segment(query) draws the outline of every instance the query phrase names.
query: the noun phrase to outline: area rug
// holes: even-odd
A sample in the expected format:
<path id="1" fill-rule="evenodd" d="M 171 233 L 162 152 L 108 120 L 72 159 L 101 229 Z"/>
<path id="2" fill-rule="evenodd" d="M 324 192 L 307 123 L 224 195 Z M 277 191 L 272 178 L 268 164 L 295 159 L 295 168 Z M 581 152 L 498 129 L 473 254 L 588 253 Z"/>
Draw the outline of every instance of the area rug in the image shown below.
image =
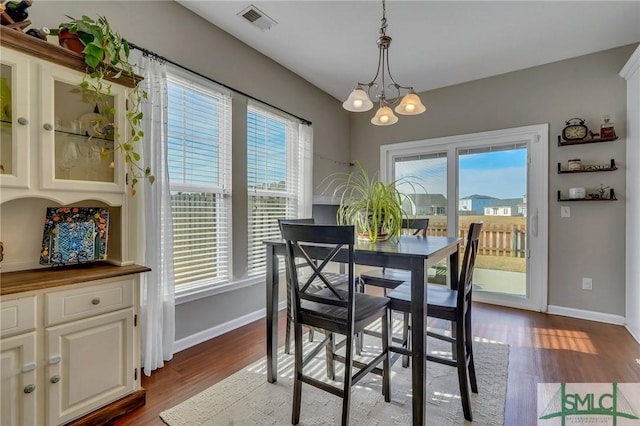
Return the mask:
<path id="1" fill-rule="evenodd" d="M 160 418 L 169 426 L 192 426 L 201 425 L 220 426 L 291 425 L 293 355 L 287 355 L 281 347 L 278 354 L 278 381 L 272 385 L 266 381 L 266 359 L 264 358 L 178 405 L 161 413 Z M 474 351 L 479 393 L 472 396 L 473 423 L 465 421 L 460 400 L 456 369 L 431 362 L 427 362 L 427 424 L 435 426 L 460 425 L 503 425 L 509 351 L 508 345 L 475 338 Z M 381 378 L 370 373 L 353 388 L 350 412 L 350 424 L 371 426 L 402 425 L 411 425 L 411 368 L 403 368 L 399 359 L 392 367 L 391 389 L 392 401 L 385 404 L 381 391 Z M 340 421 L 342 399 L 303 383 L 300 425 L 339 425 Z M 324 355 L 322 350 L 320 355 L 305 368 L 306 373 L 312 372 L 316 377 L 326 381 Z M 450 345 L 438 340 L 428 338 L 429 352 L 450 353 Z M 379 339 L 366 337 L 364 354 L 379 351 Z M 343 373 L 336 362 L 336 376 L 339 381 Z"/>

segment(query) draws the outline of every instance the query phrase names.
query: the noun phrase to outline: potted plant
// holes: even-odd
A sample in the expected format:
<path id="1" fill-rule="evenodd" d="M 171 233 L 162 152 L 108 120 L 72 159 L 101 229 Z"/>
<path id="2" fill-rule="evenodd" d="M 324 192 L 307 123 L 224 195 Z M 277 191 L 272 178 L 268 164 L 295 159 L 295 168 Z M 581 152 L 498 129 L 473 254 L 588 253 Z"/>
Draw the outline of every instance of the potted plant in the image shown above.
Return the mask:
<path id="1" fill-rule="evenodd" d="M 357 171 L 350 173 L 337 173 L 330 175 L 323 180 L 323 184 L 328 181 L 325 191 L 334 186 L 333 195 L 335 199 L 340 193 L 340 206 L 337 213 L 337 224 L 355 224 L 358 237 L 373 242 L 399 236 L 401 230 L 402 218 L 409 216 L 402 207 L 405 202 L 414 210 L 414 200 L 407 194 L 400 192 L 398 185 L 405 183 L 415 190 L 416 183 L 407 178 L 402 178 L 389 183 L 385 183 L 378 179 L 378 173 L 370 177 L 362 165 L 356 161 Z"/>
<path id="2" fill-rule="evenodd" d="M 76 35 L 83 47 L 84 61 L 87 67 L 83 81 L 78 85 L 78 89 L 82 94 L 84 100 L 98 105 L 98 110 L 110 123 L 114 133 L 114 151 L 120 151 L 128 167 L 129 178 L 128 183 L 132 196 L 136 193 L 135 187 L 140 179 L 145 179 L 153 184 L 154 178 L 149 167 L 143 167 L 138 163 L 141 157 L 135 146 L 144 135 L 141 126 L 142 113 L 140 109 L 141 102 L 148 95 L 136 85 L 130 92 L 127 102 L 126 118 L 130 128 L 129 132 L 125 135 L 120 134 L 113 120 L 115 109 L 107 104 L 107 96 L 110 92 L 111 86 L 106 77 L 117 79 L 124 75 L 135 78 L 134 67 L 129 61 L 130 48 L 126 40 L 118 33 L 112 29 L 106 17 L 102 16 L 95 20 L 87 16 L 78 19 L 68 16 L 70 22 L 61 23 L 57 29 L 52 30 L 52 34 L 65 38 L 69 35 Z M 103 158 L 107 159 L 110 154 L 103 149 L 102 154 Z"/>

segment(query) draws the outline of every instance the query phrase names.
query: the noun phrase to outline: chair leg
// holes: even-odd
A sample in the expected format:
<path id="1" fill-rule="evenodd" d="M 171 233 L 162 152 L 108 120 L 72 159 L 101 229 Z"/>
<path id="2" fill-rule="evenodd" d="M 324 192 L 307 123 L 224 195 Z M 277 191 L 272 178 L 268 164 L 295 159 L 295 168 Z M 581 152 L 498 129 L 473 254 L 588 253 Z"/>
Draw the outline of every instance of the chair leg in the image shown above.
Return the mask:
<path id="1" fill-rule="evenodd" d="M 361 355 L 362 353 L 364 342 L 363 343 L 364 335 L 364 331 L 359 332 L 361 333 L 356 334 L 355 349 L 357 355 Z"/>
<path id="2" fill-rule="evenodd" d="M 403 332 L 402 337 L 403 343 L 406 349 L 410 349 L 410 335 L 409 330 L 410 314 L 405 311 L 404 316 Z M 402 367 L 406 368 L 409 367 L 410 357 L 406 355 L 403 355 Z"/>
<path id="3" fill-rule="evenodd" d="M 383 395 L 386 403 L 391 401 L 390 376 L 391 367 L 389 347 L 391 343 L 391 310 L 387 309 L 384 316 L 382 319 L 382 344 L 383 352 L 386 353 L 386 357 L 383 362 Z"/>
<path id="4" fill-rule="evenodd" d="M 335 348 L 335 337 L 334 333 L 329 332 L 325 330 L 325 336 L 329 339 L 325 347 L 326 365 L 327 374 L 327 378 L 331 380 L 335 380 L 335 362 L 334 358 Z"/>
<path id="5" fill-rule="evenodd" d="M 310 327 L 308 334 L 308 340 L 309 342 L 313 342 L 314 340 L 314 330 L 311 328 Z"/>
<path id="6" fill-rule="evenodd" d="M 465 343 L 466 355 L 468 359 L 468 370 L 471 388 L 472 393 L 478 393 L 477 383 L 475 369 L 473 353 L 473 340 L 471 328 L 471 322 L 470 307 L 465 316 Z"/>
<path id="7" fill-rule="evenodd" d="M 353 343 L 355 336 L 351 333 L 347 333 L 346 339 L 345 356 L 343 397 L 342 418 L 341 426 L 348 426 L 349 422 L 350 403 L 351 397 L 352 373 L 353 375 L 352 366 Z"/>
<path id="8" fill-rule="evenodd" d="M 459 382 L 459 387 L 465 420 L 472 421 L 472 417 L 471 404 L 469 392 L 469 382 L 466 362 L 464 337 L 465 337 L 464 331 L 461 324 L 456 323 L 455 329 L 457 330 L 457 337 L 455 344 L 455 353 L 457 364 L 457 370 Z"/>
<path id="9" fill-rule="evenodd" d="M 291 329 L 292 319 L 287 315 L 286 325 L 285 340 L 285 348 L 284 350 L 285 354 L 290 355 L 291 353 L 290 349 L 291 343 Z"/>
<path id="10" fill-rule="evenodd" d="M 302 325 L 298 323 L 294 325 L 295 360 L 294 385 L 293 394 L 292 425 L 298 425 L 300 418 L 302 382 L 301 378 L 303 371 L 303 362 L 302 339 Z"/>
<path id="11" fill-rule="evenodd" d="M 356 334 L 356 338 L 355 349 L 357 355 L 361 355 L 364 345 L 364 331 L 360 331 L 362 332 Z M 361 282 L 355 285 L 357 285 L 357 291 L 361 293 L 365 293 L 366 291 L 365 283 Z"/>

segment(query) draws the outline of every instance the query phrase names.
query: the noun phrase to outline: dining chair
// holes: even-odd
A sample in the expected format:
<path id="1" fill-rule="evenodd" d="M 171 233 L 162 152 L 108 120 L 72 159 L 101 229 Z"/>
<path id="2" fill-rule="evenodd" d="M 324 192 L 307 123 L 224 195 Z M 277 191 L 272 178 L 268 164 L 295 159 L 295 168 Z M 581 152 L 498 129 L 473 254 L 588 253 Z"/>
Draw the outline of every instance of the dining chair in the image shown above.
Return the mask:
<path id="1" fill-rule="evenodd" d="M 286 354 L 290 354 L 291 338 L 291 325 L 293 321 L 291 305 L 291 285 L 288 270 L 286 270 L 286 283 L 287 287 L 286 306 L 286 320 L 285 343 L 285 347 L 284 351 Z M 282 237 L 282 226 L 284 223 L 293 224 L 315 224 L 315 218 L 297 218 L 295 219 L 278 219 L 278 225 Z M 308 336 L 309 341 L 313 341 L 313 337 L 314 330 L 310 328 Z"/>
<path id="2" fill-rule="evenodd" d="M 478 393 L 473 354 L 471 313 L 472 289 L 472 281 L 475 262 L 477 254 L 482 222 L 470 224 L 462 266 L 457 289 L 451 289 L 435 284 L 428 284 L 426 293 L 427 305 L 426 316 L 450 321 L 452 325 L 450 335 L 427 331 L 427 335 L 447 342 L 452 345 L 452 354 L 450 358 L 427 353 L 426 360 L 458 368 L 457 369 L 462 405 L 465 419 L 472 421 L 472 414 L 469 390 L 469 385 L 473 393 Z M 407 313 L 411 313 L 411 283 L 409 280 L 388 293 L 390 309 Z M 392 346 L 390 350 L 406 354 L 406 348 L 396 348 Z M 405 322 L 405 329 L 409 327 Z"/>
<path id="3" fill-rule="evenodd" d="M 298 424 L 300 419 L 302 388 L 302 382 L 343 398 L 341 422 L 343 426 L 348 425 L 351 396 L 351 388 L 370 372 L 382 375 L 382 392 L 386 402 L 390 402 L 390 362 L 389 353 L 390 323 L 387 297 L 368 295 L 356 291 L 356 278 L 354 272 L 355 250 L 355 235 L 354 226 L 294 224 L 282 223 L 282 231 L 286 244 L 285 257 L 291 280 L 295 351 L 294 393 L 293 397 L 292 424 Z M 360 362 L 353 359 L 355 334 L 378 319 L 382 319 L 382 351 L 368 362 Z M 343 387 L 339 387 L 305 374 L 304 368 L 324 347 L 332 362 L 337 360 L 344 363 Z M 320 328 L 328 332 L 324 339 L 308 352 L 303 355 L 302 338 L 302 325 Z M 346 274 L 326 276 L 324 269 L 344 249 L 348 254 Z M 303 281 L 299 277 L 296 262 L 301 256 L 313 273 Z M 310 292 L 311 285 L 318 282 L 323 284 L 324 290 Z M 345 336 L 344 340 L 336 345 L 334 333 Z M 337 354 L 335 349 L 345 347 L 344 355 Z M 331 370 L 335 380 L 335 369 L 332 364 Z M 345 285 L 346 289 L 340 288 L 339 284 Z M 378 367 L 382 362 L 382 370 Z"/>

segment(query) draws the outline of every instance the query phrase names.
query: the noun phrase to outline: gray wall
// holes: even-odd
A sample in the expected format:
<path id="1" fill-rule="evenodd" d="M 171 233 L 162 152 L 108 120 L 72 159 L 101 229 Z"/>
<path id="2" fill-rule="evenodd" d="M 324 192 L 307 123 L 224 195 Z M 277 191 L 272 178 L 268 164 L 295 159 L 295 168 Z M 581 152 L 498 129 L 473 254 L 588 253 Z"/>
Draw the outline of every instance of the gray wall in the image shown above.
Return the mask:
<path id="1" fill-rule="evenodd" d="M 351 159 L 360 161 L 369 171 L 379 170 L 379 145 L 545 123 L 550 124 L 549 174 L 549 304 L 566 307 L 619 315 L 624 315 L 625 305 L 624 261 L 625 257 L 625 168 L 626 83 L 618 74 L 636 46 L 630 45 L 541 66 L 422 93 L 421 97 L 428 109 L 424 115 L 410 117 L 402 116 L 396 125 L 384 128 L 374 126 L 369 123 L 371 113 L 353 114 L 351 133 Z M 619 138 L 616 142 L 567 147 L 557 147 L 557 140 L 566 120 L 573 117 L 583 117 L 591 129 L 598 129 L 604 114 L 611 114 Z M 600 183 L 614 187 L 620 201 L 608 203 L 570 203 L 572 216 L 568 219 L 560 219 L 560 203 L 556 201 L 556 190 L 575 186 L 598 187 Z M 557 175 L 557 162 L 565 163 L 570 158 L 581 158 L 584 163 L 605 163 L 614 157 L 621 170 L 606 173 L 567 175 Z M 592 277 L 593 291 L 581 290 L 581 277 Z"/>
<path id="2" fill-rule="evenodd" d="M 273 61 L 175 3 L 163 1 L 125 2 L 75 2 L 41 1 L 30 9 L 30 18 L 35 26 L 55 26 L 66 19 L 64 15 L 105 15 L 125 38 L 212 78 L 312 121 L 315 135 L 314 189 L 328 173 L 345 170 L 343 165 L 319 157 L 337 160 L 358 159 L 371 171 L 379 169 L 379 145 L 384 144 L 550 122 L 550 179 L 549 304 L 624 315 L 624 250 L 625 82 L 617 74 L 633 50 L 633 45 L 424 93 L 422 99 L 428 107 L 427 113 L 417 117 L 401 117 L 400 122 L 389 128 L 374 127 L 369 122 L 369 113 L 350 115 L 342 110 L 339 102 Z M 258 285 L 180 305 L 176 309 L 176 338 L 181 339 L 264 307 L 264 287 Z M 619 140 L 613 143 L 558 148 L 555 141 L 566 119 L 578 116 L 586 119 L 592 129 L 598 126 L 604 113 L 614 116 Z M 573 203 L 571 219 L 560 219 L 560 204 L 555 201 L 555 192 L 587 181 L 595 186 L 601 182 L 615 187 L 621 201 L 614 203 Z M 556 163 L 578 157 L 586 161 L 601 162 L 614 157 L 622 169 L 609 174 L 564 176 L 555 174 Z M 245 214 L 246 199 L 234 199 L 234 218 Z M 581 276 L 593 277 L 594 291 L 580 291 Z M 234 100 L 234 107 L 243 105 L 245 100 Z M 234 137 L 234 144 L 242 145 L 245 141 Z M 233 131 L 243 126 L 236 119 Z"/>
<path id="3" fill-rule="evenodd" d="M 227 85 L 313 122 L 314 137 L 314 189 L 324 176 L 337 171 L 346 171 L 345 166 L 326 159 L 344 160 L 349 158 L 349 114 L 341 108 L 340 102 L 283 67 L 173 1 L 97 1 L 85 2 L 40 1 L 30 8 L 30 18 L 34 26 L 56 27 L 61 22 L 67 21 L 66 15 L 78 17 L 84 14 L 95 18 L 99 15 L 106 15 L 115 30 L 132 42 Z M 258 285 L 176 306 L 176 339 L 180 339 L 266 307 L 264 285 Z M 246 169 L 242 163 L 246 155 L 246 123 L 236 116 L 233 123 L 234 141 L 234 182 L 247 179 L 240 173 Z M 246 231 L 241 220 L 234 220 L 234 263 L 247 263 L 241 242 L 246 239 Z M 246 195 L 235 192 L 233 199 L 234 219 L 246 216 L 247 202 Z M 246 108 L 246 98 L 234 99 L 233 108 Z"/>

